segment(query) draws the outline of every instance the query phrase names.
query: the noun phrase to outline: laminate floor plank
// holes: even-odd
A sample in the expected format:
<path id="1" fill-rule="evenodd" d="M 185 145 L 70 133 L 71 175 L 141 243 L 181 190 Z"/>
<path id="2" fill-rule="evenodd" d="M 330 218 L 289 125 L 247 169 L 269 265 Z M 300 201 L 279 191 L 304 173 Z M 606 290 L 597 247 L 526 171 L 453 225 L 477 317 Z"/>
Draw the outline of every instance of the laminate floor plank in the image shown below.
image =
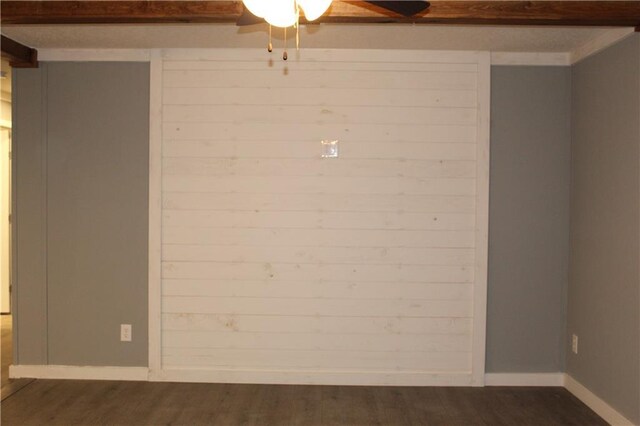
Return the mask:
<path id="1" fill-rule="evenodd" d="M 420 387 L 422 388 L 406 387 L 401 388 L 397 388 L 401 395 L 406 407 L 406 416 L 410 425 L 443 425 L 452 419 L 438 394 L 443 388 Z M 386 398 L 382 394 L 380 398 Z"/>

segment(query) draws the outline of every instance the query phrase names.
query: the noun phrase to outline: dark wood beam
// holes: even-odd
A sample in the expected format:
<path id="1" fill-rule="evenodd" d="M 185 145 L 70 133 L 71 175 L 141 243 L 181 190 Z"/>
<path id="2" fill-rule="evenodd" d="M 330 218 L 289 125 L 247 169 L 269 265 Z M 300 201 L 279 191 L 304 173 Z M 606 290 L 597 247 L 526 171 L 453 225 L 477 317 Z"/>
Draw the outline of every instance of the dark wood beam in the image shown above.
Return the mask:
<path id="1" fill-rule="evenodd" d="M 19 1 L 4 1 L 0 2 L 1 24 L 92 24 L 115 23 L 214 23 L 235 22 L 243 10 L 242 2 L 236 1 L 106 1 Z"/>
<path id="2" fill-rule="evenodd" d="M 37 50 L 24 45 L 3 35 L 2 34 L 0 42 L 1 56 L 9 60 L 10 66 L 18 68 L 37 68 L 38 66 Z"/>
<path id="3" fill-rule="evenodd" d="M 635 27 L 640 25 L 640 1 L 433 1 L 430 10 L 413 17 L 406 18 L 361 1 L 335 0 L 329 12 L 319 22 L 352 23 L 414 23 L 437 24 L 506 25 L 608 26 L 624 26 Z M 241 1 L 39 1 L 18 1 L 4 0 L 0 3 L 2 24 L 71 24 L 132 23 L 210 23 L 235 22 L 243 11 Z"/>

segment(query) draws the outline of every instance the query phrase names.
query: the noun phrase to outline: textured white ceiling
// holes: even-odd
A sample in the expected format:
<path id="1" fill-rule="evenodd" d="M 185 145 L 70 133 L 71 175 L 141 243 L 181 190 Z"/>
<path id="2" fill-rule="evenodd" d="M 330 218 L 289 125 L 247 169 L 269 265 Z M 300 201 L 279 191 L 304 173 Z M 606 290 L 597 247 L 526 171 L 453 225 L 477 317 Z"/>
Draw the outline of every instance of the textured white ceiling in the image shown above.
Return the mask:
<path id="1" fill-rule="evenodd" d="M 324 24 L 301 28 L 301 46 L 312 48 L 388 48 L 451 50 L 479 50 L 525 52 L 565 52 L 572 51 L 609 31 L 605 28 L 514 27 L 446 26 L 422 25 L 374 24 L 360 25 Z M 267 42 L 266 26 L 237 27 L 232 24 L 196 24 L 164 25 L 49 25 L 3 26 L 2 33 L 27 45 L 38 48 L 181 48 L 264 47 Z M 282 40 L 282 30 L 274 29 L 274 37 Z M 289 30 L 289 39 L 293 37 L 293 31 Z"/>

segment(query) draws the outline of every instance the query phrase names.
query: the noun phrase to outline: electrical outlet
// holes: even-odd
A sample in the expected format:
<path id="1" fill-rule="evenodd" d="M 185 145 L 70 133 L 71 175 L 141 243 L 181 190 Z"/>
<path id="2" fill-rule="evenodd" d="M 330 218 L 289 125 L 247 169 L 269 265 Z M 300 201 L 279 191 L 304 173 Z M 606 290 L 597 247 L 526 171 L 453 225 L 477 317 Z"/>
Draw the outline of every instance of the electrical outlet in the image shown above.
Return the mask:
<path id="1" fill-rule="evenodd" d="M 574 354 L 578 354 L 578 336 L 575 334 L 573 334 L 572 337 L 572 351 Z"/>
<path id="2" fill-rule="evenodd" d="M 120 340 L 123 342 L 131 342 L 132 340 L 132 328 L 131 324 L 121 324 L 121 331 Z"/>

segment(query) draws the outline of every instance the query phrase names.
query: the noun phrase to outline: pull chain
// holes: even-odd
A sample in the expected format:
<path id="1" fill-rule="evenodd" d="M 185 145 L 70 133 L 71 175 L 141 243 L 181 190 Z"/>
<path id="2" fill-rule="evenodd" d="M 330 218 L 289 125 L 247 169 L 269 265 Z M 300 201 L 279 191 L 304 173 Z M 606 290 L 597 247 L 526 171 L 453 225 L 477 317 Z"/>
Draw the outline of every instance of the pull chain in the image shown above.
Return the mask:
<path id="1" fill-rule="evenodd" d="M 296 1 L 296 25 L 295 23 L 296 29 L 296 50 L 300 51 L 299 50 L 299 23 L 300 9 Z"/>
<path id="2" fill-rule="evenodd" d="M 268 52 L 272 52 L 273 51 L 272 38 L 272 27 L 273 26 L 269 25 L 269 33 L 268 48 Z"/>
<path id="3" fill-rule="evenodd" d="M 285 26 L 284 31 L 284 47 L 283 60 L 285 60 L 285 62 L 288 58 L 287 49 L 287 29 Z"/>

